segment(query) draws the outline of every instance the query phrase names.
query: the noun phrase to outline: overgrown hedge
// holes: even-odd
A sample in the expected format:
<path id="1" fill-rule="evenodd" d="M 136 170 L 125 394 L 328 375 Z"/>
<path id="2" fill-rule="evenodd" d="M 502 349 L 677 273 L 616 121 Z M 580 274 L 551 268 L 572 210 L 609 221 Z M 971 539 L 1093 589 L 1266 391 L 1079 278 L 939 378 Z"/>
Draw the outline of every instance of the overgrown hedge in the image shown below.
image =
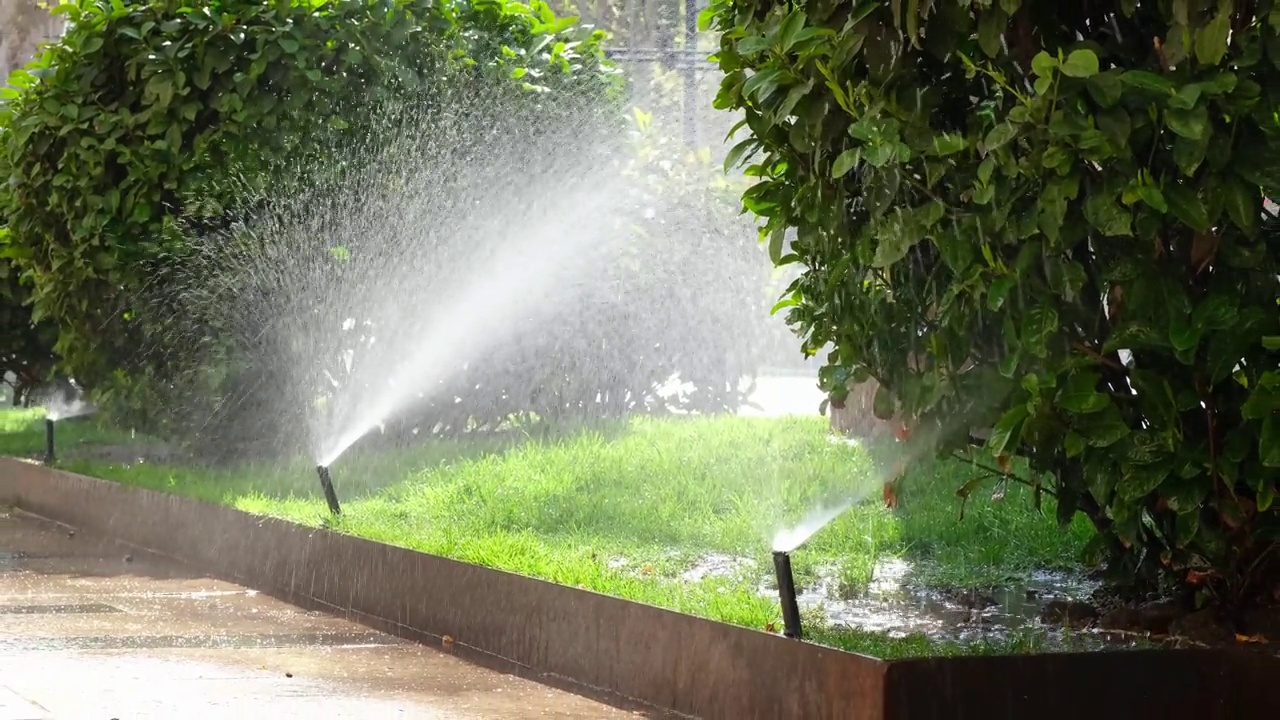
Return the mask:
<path id="1" fill-rule="evenodd" d="M 583 105 L 596 102 L 622 125 L 621 78 L 599 50 L 603 35 L 556 17 L 541 2 L 388 0 L 320 3 L 235 0 L 196 9 L 174 2 L 73 4 L 68 35 L 21 75 L 0 120 L 0 172 L 13 192 L 0 189 L 0 212 L 12 229 L 7 251 L 27 282 L 37 319 L 56 324 L 61 365 L 94 392 L 110 419 L 172 437 L 199 435 L 203 445 L 236 456 L 250 440 L 270 450 L 292 445 L 311 398 L 292 398 L 279 349 L 263 345 L 264 330 L 289 316 L 266 317 L 263 309 L 286 304 L 288 298 L 246 297 L 210 304 L 197 297 L 202 249 L 254 226 L 261 230 L 320 185 L 311 173 L 328 165 L 340 176 L 353 146 L 373 149 L 398 130 L 384 124 L 444 105 L 450 113 L 475 112 L 475 133 L 581 122 Z M 476 362 L 405 427 L 440 425 L 447 432 L 500 424 L 509 414 L 531 412 L 545 418 L 620 415 L 644 408 L 647 394 L 675 371 L 699 387 L 690 406 L 707 411 L 734 406 L 742 399 L 729 382 L 750 371 L 761 331 L 759 297 L 768 269 L 721 191 L 724 182 L 702 153 L 691 153 L 651 127 L 645 112 L 635 112 L 636 144 L 626 149 L 635 183 L 627 252 L 597 276 L 590 312 L 517 347 L 499 342 L 485 362 Z M 562 132 L 529 132 L 519 155 L 525 165 L 594 153 L 604 162 L 622 162 L 566 126 Z M 247 284 L 244 290 L 288 294 L 289 288 Z M 471 91 L 495 101 L 488 110 L 462 95 Z"/>
<path id="2" fill-rule="evenodd" d="M 1118 0 L 1071 4 L 1051 0 L 715 0 L 703 21 L 723 33 L 717 59 L 725 75 L 717 105 L 745 111 L 746 136 L 731 154 L 761 180 L 744 195 L 745 207 L 760 216 L 776 263 L 801 263 L 804 272 L 780 304 L 811 352 L 830 342 L 836 348 L 821 380 L 837 404 L 850 382 L 872 377 L 883 385 L 876 414 L 914 417 L 912 444 L 946 453 L 966 446 L 970 426 L 994 427 L 985 448 L 1005 468 L 1010 454 L 1029 458 L 1038 494 L 1055 494 L 1062 521 L 1084 512 L 1101 532 L 1095 549 L 1129 576 L 1151 581 L 1163 573 L 1222 600 L 1238 601 L 1274 587 L 1280 568 L 1280 312 L 1280 223 L 1263 211 L 1263 196 L 1280 194 L 1280 5 L 1270 0 Z M 797 231 L 789 249 L 782 239 L 787 228 Z M 964 497 L 976 490 L 976 481 L 957 489 Z"/>
<path id="3" fill-rule="evenodd" d="M 68 32 L 25 70 L 13 72 L 0 114 L 0 213 L 10 229 L 5 251 L 32 291 L 34 318 L 58 324 L 57 351 L 68 369 L 88 385 L 97 385 L 143 360 L 136 351 L 147 337 L 146 319 L 131 314 L 133 298 L 184 235 L 188 221 L 235 208 L 245 189 L 280 181 L 266 170 L 335 144 L 331 135 L 366 131 L 371 107 L 388 98 L 424 101 L 462 77 L 510 78 L 511 86 L 535 92 L 591 84 L 616 87 L 616 73 L 604 64 L 598 45 L 602 35 L 573 30 L 573 20 L 556 18 L 540 0 L 525 4 L 504 0 L 339 0 L 335 2 L 227 0 L 195 6 L 173 0 L 143 2 L 83 0 L 58 7 L 69 17 Z"/>
<path id="4" fill-rule="evenodd" d="M 53 353 L 57 330 L 48 323 L 33 323 L 29 304 L 29 289 L 19 282 L 18 272 L 7 259 L 0 255 L 0 384 L 11 383 L 13 405 L 21 405 L 28 401 L 32 390 L 49 378 L 54 369 L 56 358 Z M 7 229 L 0 225 L 0 251 L 4 248 Z"/>

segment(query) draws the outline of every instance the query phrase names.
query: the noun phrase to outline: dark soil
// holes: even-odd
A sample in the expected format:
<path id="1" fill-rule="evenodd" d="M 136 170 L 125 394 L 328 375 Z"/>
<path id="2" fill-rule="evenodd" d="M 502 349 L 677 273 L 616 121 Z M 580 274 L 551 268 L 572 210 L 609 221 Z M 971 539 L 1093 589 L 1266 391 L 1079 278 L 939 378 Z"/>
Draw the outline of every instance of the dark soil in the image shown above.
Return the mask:
<path id="1" fill-rule="evenodd" d="M 1052 600 L 1042 607 L 1040 620 L 1046 624 L 1081 629 L 1094 629 L 1100 632 L 1143 637 L 1157 643 L 1177 647 L 1216 647 L 1246 645 L 1280 655 L 1280 600 L 1268 600 L 1235 613 L 1230 613 L 1214 608 L 1197 608 L 1190 597 L 1150 597 L 1139 599 L 1120 599 L 1115 591 L 1102 587 L 1084 600 Z"/>

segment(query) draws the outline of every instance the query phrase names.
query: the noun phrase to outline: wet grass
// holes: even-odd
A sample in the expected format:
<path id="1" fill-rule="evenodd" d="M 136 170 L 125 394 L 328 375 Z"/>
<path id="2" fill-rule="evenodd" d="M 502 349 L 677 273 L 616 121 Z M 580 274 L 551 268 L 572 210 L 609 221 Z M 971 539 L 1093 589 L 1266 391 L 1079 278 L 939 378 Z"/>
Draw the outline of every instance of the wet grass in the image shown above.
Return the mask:
<path id="1" fill-rule="evenodd" d="M 45 445 L 44 411 L 38 408 L 25 409 L 5 408 L 0 410 L 0 455 L 35 458 L 43 456 Z M 55 431 L 58 451 L 68 450 L 73 456 L 79 449 L 118 443 L 129 443 L 135 440 L 131 433 L 102 427 L 89 416 L 80 416 L 56 422 Z"/>
<path id="2" fill-rule="evenodd" d="M 814 580 L 820 566 L 835 566 L 851 593 L 866 585 L 878 560 L 896 556 L 911 559 L 920 580 L 961 586 L 986 585 L 1022 577 L 1039 568 L 1073 568 L 1090 531 L 1082 522 L 1062 531 L 1054 524 L 1052 500 L 1037 514 L 1025 489 L 1012 485 L 999 504 L 972 497 L 961 522 L 955 490 L 976 472 L 960 461 L 922 466 L 902 481 L 896 511 L 883 507 L 881 485 L 861 448 L 828 440 L 824 419 L 719 417 L 672 420 L 639 419 L 610 432 L 587 431 L 543 441 L 434 442 L 409 450 L 372 454 L 353 451 L 331 468 L 345 511 L 334 527 L 364 537 L 758 629 L 779 623 L 776 598 L 763 593 L 772 534 L 818 506 L 846 499 L 861 501 L 811 538 L 792 558 L 798 584 Z M 60 466 L 85 474 L 189 496 L 311 525 L 330 522 L 310 463 L 209 468 L 103 461 L 89 452 L 96 443 L 120 443 L 124 436 L 81 421 L 60 429 Z M 1035 650 L 1039 641 L 1026 633 L 979 646 L 943 644 L 921 637 L 899 638 L 825 625 L 811 617 L 809 627 L 814 640 L 880 657 Z M 0 453 L 31 455 L 44 447 L 39 415 L 0 411 Z M 755 560 L 754 566 L 689 582 L 682 575 L 710 553 Z"/>

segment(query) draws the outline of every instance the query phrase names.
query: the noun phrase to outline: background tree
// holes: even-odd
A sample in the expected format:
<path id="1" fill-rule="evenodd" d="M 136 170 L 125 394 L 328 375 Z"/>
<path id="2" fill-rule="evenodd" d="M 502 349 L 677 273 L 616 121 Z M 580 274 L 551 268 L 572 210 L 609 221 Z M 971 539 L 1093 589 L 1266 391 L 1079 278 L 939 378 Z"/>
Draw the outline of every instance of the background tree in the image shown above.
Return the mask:
<path id="1" fill-rule="evenodd" d="M 1280 191 L 1280 6 L 1270 0 L 1121 0 L 1063 4 L 1048 0 L 797 0 L 715 0 L 704 22 L 723 33 L 717 59 L 725 74 L 717 106 L 745 111 L 746 137 L 730 155 L 760 180 L 743 195 L 745 207 L 764 219 L 763 235 L 777 264 L 801 263 L 804 272 L 781 302 L 809 352 L 835 345 L 821 379 L 834 404 L 843 400 L 850 382 L 872 378 L 883 386 L 874 403 L 881 418 L 902 412 L 915 426 L 907 449 L 950 453 L 970 444 L 970 425 L 993 427 L 985 448 L 1008 474 L 1010 456 L 1026 457 L 1031 471 L 1016 477 L 1055 497 L 1060 520 L 1084 512 L 1099 530 L 1096 554 L 1146 584 L 1162 576 L 1198 587 L 1204 598 L 1240 603 L 1280 582 L 1280 506 L 1275 501 L 1280 470 L 1280 223 L 1263 211 L 1263 195 Z"/>
<path id="2" fill-rule="evenodd" d="M 13 404 L 23 404 L 28 400 L 30 391 L 52 372 L 55 359 L 51 350 L 57 337 L 54 329 L 46 323 L 35 324 L 31 316 L 29 289 L 19 281 L 20 273 L 4 252 L 6 231 L 4 219 L 0 215 L 0 382 L 10 384 Z M 0 0 L 0 89 L 6 85 L 10 70 L 21 67 L 34 56 L 40 43 L 55 38 L 62 30 L 62 19 L 37 0 Z"/>
<path id="3" fill-rule="evenodd" d="M 61 17 L 50 12 L 50 6 L 55 3 L 38 0 L 0 0 L 0 87 L 5 84 L 2 80 L 7 77 L 10 71 L 24 65 L 35 55 L 39 44 L 55 38 L 62 32 L 63 22 Z"/>

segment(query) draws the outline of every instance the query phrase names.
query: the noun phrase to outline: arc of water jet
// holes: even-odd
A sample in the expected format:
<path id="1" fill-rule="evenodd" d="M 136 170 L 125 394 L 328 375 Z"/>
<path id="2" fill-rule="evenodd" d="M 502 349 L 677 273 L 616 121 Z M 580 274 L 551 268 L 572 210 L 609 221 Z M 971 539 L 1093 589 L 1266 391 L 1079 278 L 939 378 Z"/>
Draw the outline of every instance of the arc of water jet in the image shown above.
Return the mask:
<path id="1" fill-rule="evenodd" d="M 513 312 L 513 303 L 495 302 L 493 298 L 505 296 L 520 297 L 538 296 L 555 283 L 566 279 L 563 269 L 584 265 L 582 257 L 594 250 L 610 250 L 599 245 L 599 235 L 580 229 L 550 243 L 530 243 L 531 254 L 523 251 L 516 257 L 507 256 L 495 272 L 481 274 L 482 282 L 473 283 L 462 292 L 447 295 L 454 301 L 433 316 L 421 336 L 430 340 L 393 367 L 386 382 L 366 407 L 358 408 L 342 432 L 328 434 L 330 438 L 320 444 L 319 464 L 330 465 L 357 441 L 392 415 L 405 396 L 446 380 L 460 369 L 458 362 L 449 362 L 451 358 L 469 358 L 483 351 L 500 336 L 503 314 Z M 575 213 L 582 223 L 601 222 L 613 187 L 595 187 L 590 199 L 579 205 Z M 558 222 L 555 227 L 545 229 L 547 233 L 558 232 L 571 225 L 566 222 Z M 469 322 L 460 322 L 457 317 L 469 313 Z M 485 332 L 477 334 L 476 327 L 486 328 Z M 417 374 L 417 379 L 405 377 L 410 373 Z"/>
<path id="2" fill-rule="evenodd" d="M 807 541 L 810 537 L 848 509 L 854 504 L 855 500 L 849 499 L 833 506 L 821 507 L 806 515 L 799 523 L 792 527 L 780 530 L 775 534 L 772 544 L 772 549 L 776 552 L 791 552 Z"/>

